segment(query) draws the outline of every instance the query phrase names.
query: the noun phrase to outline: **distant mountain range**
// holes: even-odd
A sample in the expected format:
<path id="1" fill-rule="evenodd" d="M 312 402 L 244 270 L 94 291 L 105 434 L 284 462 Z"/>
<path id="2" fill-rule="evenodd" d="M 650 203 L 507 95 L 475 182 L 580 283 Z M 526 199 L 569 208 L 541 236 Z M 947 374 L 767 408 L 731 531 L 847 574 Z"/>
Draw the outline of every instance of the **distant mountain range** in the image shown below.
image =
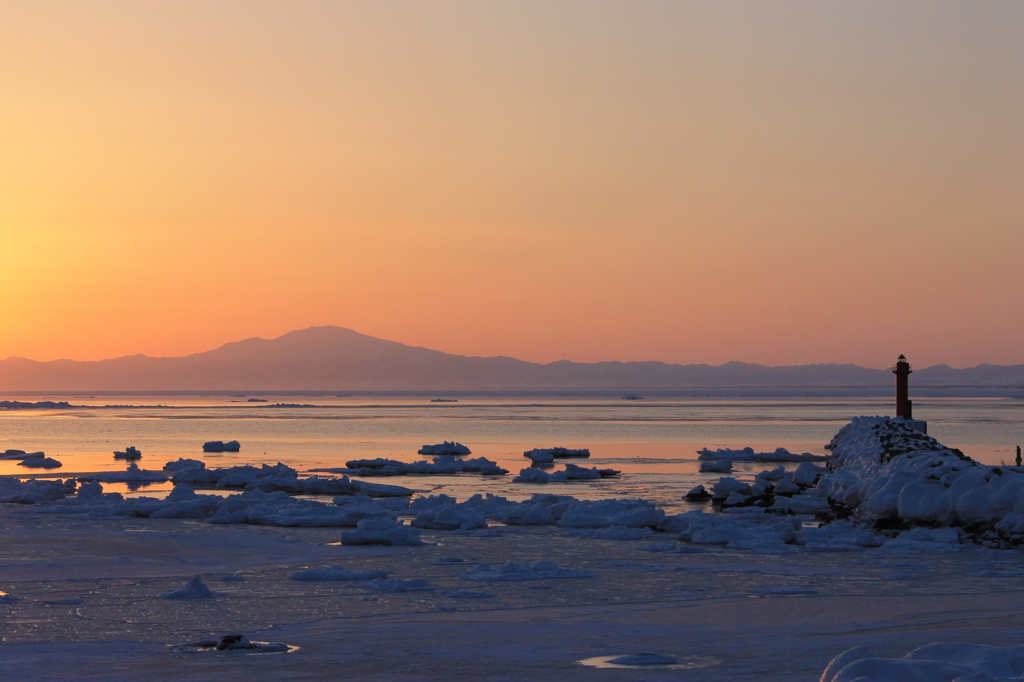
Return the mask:
<path id="1" fill-rule="evenodd" d="M 133 391 L 320 392 L 448 392 L 471 391 L 502 392 L 571 392 L 594 393 L 637 392 L 688 395 L 881 395 L 889 392 L 893 383 L 891 372 L 848 364 L 823 364 L 775 367 L 736 362 L 715 366 L 703 364 L 678 365 L 660 362 L 534 363 L 507 357 L 476 357 L 460 356 L 371 337 L 343 328 L 326 326 L 294 331 L 272 340 L 256 338 L 226 344 L 216 349 L 181 357 L 159 358 L 135 355 L 100 361 L 61 360 L 42 362 L 13 357 L 0 361 L 0 392 L 129 392 Z M 1024 398 L 1024 365 L 1004 366 L 982 365 L 964 370 L 938 365 L 914 371 L 911 390 L 919 395 L 1012 395 Z"/>

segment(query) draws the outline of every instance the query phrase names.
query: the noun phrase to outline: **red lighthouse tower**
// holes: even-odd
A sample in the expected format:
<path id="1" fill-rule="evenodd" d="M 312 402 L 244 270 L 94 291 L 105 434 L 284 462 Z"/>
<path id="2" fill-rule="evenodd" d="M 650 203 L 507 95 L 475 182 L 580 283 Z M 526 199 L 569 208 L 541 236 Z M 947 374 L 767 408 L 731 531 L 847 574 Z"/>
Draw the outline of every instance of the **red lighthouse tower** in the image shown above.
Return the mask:
<path id="1" fill-rule="evenodd" d="M 912 414 L 912 403 L 909 399 L 908 377 L 912 371 L 911 366 L 902 353 L 898 359 L 897 363 L 893 366 L 892 373 L 896 374 L 896 417 L 908 420 L 913 419 Z"/>

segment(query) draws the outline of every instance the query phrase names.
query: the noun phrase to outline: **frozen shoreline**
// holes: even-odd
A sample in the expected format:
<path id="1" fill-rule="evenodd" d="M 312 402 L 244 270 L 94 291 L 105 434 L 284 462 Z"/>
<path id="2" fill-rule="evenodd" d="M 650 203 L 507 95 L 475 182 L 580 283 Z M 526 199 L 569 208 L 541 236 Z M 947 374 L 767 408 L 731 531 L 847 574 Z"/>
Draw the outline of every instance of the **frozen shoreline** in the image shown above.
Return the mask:
<path id="1" fill-rule="evenodd" d="M 343 499 L 334 509 L 341 514 L 381 510 L 414 522 L 425 545 L 414 547 L 349 546 L 339 543 L 346 528 L 198 523 L 192 518 L 138 518 L 131 509 L 224 504 L 182 492 L 169 502 L 136 504 L 98 496 L 94 487 L 83 503 L 0 504 L 0 590 L 8 595 L 0 605 L 5 667 L 17 679 L 77 679 L 87 672 L 108 679 L 198 679 L 259 673 L 259 679 L 335 679 L 374 675 L 445 679 L 592 679 L 593 672 L 577 661 L 651 652 L 701 664 L 686 673 L 691 680 L 816 680 L 831 659 L 854 646 L 867 646 L 879 657 L 898 657 L 915 647 L 939 640 L 1015 645 L 1024 639 L 1024 630 L 1015 625 L 1024 610 L 1020 550 L 997 550 L 908 532 L 909 542 L 840 520 L 822 529 L 810 528 L 811 515 L 780 515 L 735 505 L 728 513 L 668 515 L 642 503 L 574 502 L 543 494 L 534 503 L 418 497 L 408 510 L 404 499 Z M 793 508 L 792 498 L 820 499 L 828 490 L 852 491 L 853 479 L 805 463 L 802 472 L 769 472 L 742 500 L 761 498 Z M 172 646 L 220 638 L 230 632 L 299 648 L 288 654 L 170 650 Z M 915 485 L 906 467 L 882 465 L 859 475 L 867 490 L 873 475 L 885 487 Z M 209 589 L 187 599 L 160 599 L 198 576 Z M 925 455 L 910 459 L 913 471 L 936 471 Z M 292 580 L 303 571 L 356 578 Z M 955 452 L 928 446 L 944 462 L 961 462 Z M 284 500 L 287 493 L 256 491 L 258 500 Z M 879 519 L 877 508 L 855 509 L 865 522 Z M 548 525 L 504 525 L 529 518 Z M 854 451 L 839 446 L 838 454 L 849 459 Z"/>
<path id="2" fill-rule="evenodd" d="M 1024 613 L 1018 554 L 979 549 L 956 553 L 895 553 L 873 548 L 859 553 L 754 554 L 726 549 L 681 555 L 643 551 L 647 543 L 567 537 L 550 528 L 505 529 L 493 538 L 424 531 L 423 539 L 444 544 L 412 548 L 337 546 L 338 529 L 264 528 L 207 525 L 172 519 L 96 519 L 41 516 L 2 504 L 0 522 L 5 539 L 0 588 L 19 601 L 0 606 L 5 635 L 1 651 L 15 679 L 73 679 L 59 664 L 74 663 L 75 676 L 87 669 L 114 679 L 204 679 L 208 675 L 260 671 L 260 679 L 286 679 L 300 671 L 311 679 L 338 679 L 337 664 L 346 664 L 346 675 L 414 675 L 429 679 L 592 679 L 575 661 L 592 656 L 660 651 L 677 656 L 708 655 L 720 663 L 692 672 L 694 680 L 725 680 L 751 675 L 764 680 L 816 680 L 831 658 L 854 645 L 867 645 L 878 655 L 901 655 L 910 647 L 942 639 L 1015 645 L 1024 633 L 1014 622 Z M 478 563 L 530 562 L 541 559 L 595 575 L 590 579 L 467 583 L 459 577 Z M 172 653 L 168 647 L 229 632 L 301 647 L 297 653 L 257 660 L 243 655 Z M 341 565 L 353 570 L 387 570 L 401 580 L 425 579 L 435 589 L 391 594 L 365 589 L 350 581 L 294 581 L 295 571 Z M 221 596 L 195 600 L 161 600 L 159 594 L 182 585 L 196 574 Z M 484 588 L 494 599 L 457 599 L 445 593 Z M 891 629 L 898 620 L 900 637 L 892 642 Z"/>

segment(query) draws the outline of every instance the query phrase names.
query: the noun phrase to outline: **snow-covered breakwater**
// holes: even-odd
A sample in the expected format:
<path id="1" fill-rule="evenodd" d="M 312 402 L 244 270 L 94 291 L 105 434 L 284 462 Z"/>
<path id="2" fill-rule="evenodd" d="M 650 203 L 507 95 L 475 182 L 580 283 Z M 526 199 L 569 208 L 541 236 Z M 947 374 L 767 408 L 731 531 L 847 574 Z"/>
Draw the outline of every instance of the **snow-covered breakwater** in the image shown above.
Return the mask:
<path id="1" fill-rule="evenodd" d="M 891 537 L 903 533 L 905 537 L 943 543 L 975 542 L 990 547 L 1018 546 L 1024 541 L 1024 468 L 983 465 L 898 420 L 884 417 L 858 417 L 838 432 L 827 447 L 833 453 L 826 469 L 804 462 L 794 473 L 778 469 L 759 473 L 752 484 L 725 477 L 713 486 L 714 497 L 726 508 L 761 507 L 766 513 L 815 514 L 825 525 L 844 518 L 862 530 L 879 531 Z"/>

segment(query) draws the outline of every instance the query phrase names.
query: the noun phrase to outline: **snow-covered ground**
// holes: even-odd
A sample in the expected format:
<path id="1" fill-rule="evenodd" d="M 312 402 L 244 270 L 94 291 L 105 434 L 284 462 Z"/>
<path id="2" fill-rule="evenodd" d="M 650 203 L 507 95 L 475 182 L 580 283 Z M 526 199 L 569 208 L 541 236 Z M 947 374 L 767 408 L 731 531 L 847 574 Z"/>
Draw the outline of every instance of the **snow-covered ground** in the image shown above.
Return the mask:
<path id="1" fill-rule="evenodd" d="M 273 467 L 241 470 L 233 494 L 201 494 L 184 480 L 226 488 L 222 474 L 174 474 L 180 484 L 167 500 L 124 499 L 89 483 L 74 497 L 68 483 L 0 481 L 0 513 L 0 679 L 159 680 L 255 679 L 590 680 L 674 679 L 683 672 L 691 680 L 818 680 L 835 657 L 861 646 L 830 668 L 828 680 L 953 680 L 980 671 L 996 679 L 1024 673 L 1024 656 L 1015 649 L 927 648 L 905 660 L 907 653 L 934 642 L 1014 647 L 1024 642 L 1024 564 L 1017 546 L 1017 485 L 1024 475 L 1011 468 L 981 466 L 893 421 L 858 419 L 837 436 L 827 468 L 806 461 L 798 469 L 769 468 L 749 481 L 724 476 L 714 487 L 722 511 L 672 514 L 639 499 L 583 500 L 541 493 L 521 501 L 493 497 L 375 496 L 357 481 L 347 479 L 338 498 L 297 499 L 282 481 L 305 480 Z M 291 646 L 243 649 L 189 648 L 189 643 L 218 641 L 229 633 Z M 345 543 L 346 535 L 359 542 L 394 537 L 402 542 L 379 545 Z"/>

